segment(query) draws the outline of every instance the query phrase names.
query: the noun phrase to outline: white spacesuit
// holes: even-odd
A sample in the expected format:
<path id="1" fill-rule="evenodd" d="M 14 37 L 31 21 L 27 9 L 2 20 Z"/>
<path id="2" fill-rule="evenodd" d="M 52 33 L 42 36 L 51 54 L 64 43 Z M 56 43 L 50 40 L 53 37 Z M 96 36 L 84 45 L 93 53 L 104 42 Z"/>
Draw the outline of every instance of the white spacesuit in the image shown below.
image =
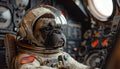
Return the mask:
<path id="1" fill-rule="evenodd" d="M 65 36 L 64 35 L 61 30 L 61 26 L 59 25 L 67 23 L 66 20 L 59 10 L 58 10 L 53 7 L 46 5 L 42 5 L 44 6 L 41 6 L 34 8 L 28 12 L 26 14 L 22 20 L 18 29 L 18 35 L 16 37 L 16 41 L 15 39 L 17 53 L 15 57 L 13 58 L 12 59 L 11 65 L 12 69 L 91 69 L 90 67 L 77 62 L 77 61 L 72 58 L 69 54 L 63 51 L 63 47 L 65 46 L 66 40 Z"/>

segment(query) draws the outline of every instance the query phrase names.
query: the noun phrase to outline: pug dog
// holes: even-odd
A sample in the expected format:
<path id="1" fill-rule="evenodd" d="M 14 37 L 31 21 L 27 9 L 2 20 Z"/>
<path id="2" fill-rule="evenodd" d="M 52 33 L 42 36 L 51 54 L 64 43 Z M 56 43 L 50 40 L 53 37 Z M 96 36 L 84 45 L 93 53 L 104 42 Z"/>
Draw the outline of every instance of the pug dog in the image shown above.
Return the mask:
<path id="1" fill-rule="evenodd" d="M 63 51 L 63 48 L 66 44 L 66 38 L 62 31 L 62 30 L 61 26 L 68 23 L 67 22 L 65 18 L 58 9 L 55 8 L 51 6 L 47 5 L 43 5 L 32 9 L 28 11 L 22 19 L 18 28 L 17 34 L 15 38 L 15 48 L 16 56 L 15 56 L 12 58 L 11 59 L 12 62 L 10 62 L 11 64 L 12 65 L 8 64 L 10 65 L 12 69 L 91 69 L 91 67 L 78 62 L 74 59 L 67 53 Z"/>

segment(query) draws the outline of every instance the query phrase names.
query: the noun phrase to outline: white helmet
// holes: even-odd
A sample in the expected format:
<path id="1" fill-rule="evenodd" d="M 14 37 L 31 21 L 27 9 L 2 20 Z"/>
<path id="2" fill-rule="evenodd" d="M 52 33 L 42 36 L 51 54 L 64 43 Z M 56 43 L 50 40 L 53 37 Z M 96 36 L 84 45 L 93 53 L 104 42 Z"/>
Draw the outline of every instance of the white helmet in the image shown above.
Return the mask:
<path id="1" fill-rule="evenodd" d="M 55 8 L 51 6 L 46 5 L 42 5 L 27 12 L 23 19 L 21 21 L 20 25 L 18 29 L 18 36 L 19 36 L 21 37 L 17 40 L 20 41 L 27 42 L 29 44 L 34 44 L 36 46 L 41 47 L 45 47 L 47 49 L 53 49 L 61 47 L 65 45 L 66 41 L 66 39 L 64 35 L 61 30 L 60 25 L 62 24 L 66 24 L 67 22 L 65 18 L 61 13 L 60 11 Z"/>

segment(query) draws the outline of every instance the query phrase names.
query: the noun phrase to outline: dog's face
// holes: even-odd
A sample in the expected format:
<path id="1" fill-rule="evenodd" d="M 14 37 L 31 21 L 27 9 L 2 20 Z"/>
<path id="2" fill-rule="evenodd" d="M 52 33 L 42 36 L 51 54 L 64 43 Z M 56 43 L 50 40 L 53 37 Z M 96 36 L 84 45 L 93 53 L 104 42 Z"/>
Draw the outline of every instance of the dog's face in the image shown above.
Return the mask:
<path id="1" fill-rule="evenodd" d="M 47 14 L 43 15 L 43 16 L 39 18 L 39 21 L 38 19 L 33 28 L 33 32 L 36 39 L 41 43 L 44 43 L 42 44 L 46 46 L 45 47 L 49 49 L 53 49 L 57 48 L 62 47 L 65 45 L 66 39 L 61 29 L 60 24 L 57 24 L 55 20 L 55 17 L 51 14 Z"/>

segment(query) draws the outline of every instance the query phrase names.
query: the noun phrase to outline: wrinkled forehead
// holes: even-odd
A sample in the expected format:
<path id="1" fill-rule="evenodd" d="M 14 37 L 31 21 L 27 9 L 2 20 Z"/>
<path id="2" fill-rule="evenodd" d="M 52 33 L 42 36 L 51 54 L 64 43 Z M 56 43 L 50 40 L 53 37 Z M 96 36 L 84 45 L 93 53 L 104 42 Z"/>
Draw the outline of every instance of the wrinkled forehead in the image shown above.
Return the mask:
<path id="1" fill-rule="evenodd" d="M 36 20 L 35 25 L 37 22 L 37 26 L 39 24 L 41 27 L 44 26 L 42 27 L 47 26 L 49 25 L 54 26 L 62 24 L 58 21 L 56 19 L 54 15 L 50 13 L 48 13 L 41 16 L 41 17 Z"/>
<path id="2" fill-rule="evenodd" d="M 45 27 L 49 25 L 54 26 L 58 25 L 57 24 L 54 18 L 42 18 L 37 21 L 37 25 L 40 25 L 41 27 Z"/>

